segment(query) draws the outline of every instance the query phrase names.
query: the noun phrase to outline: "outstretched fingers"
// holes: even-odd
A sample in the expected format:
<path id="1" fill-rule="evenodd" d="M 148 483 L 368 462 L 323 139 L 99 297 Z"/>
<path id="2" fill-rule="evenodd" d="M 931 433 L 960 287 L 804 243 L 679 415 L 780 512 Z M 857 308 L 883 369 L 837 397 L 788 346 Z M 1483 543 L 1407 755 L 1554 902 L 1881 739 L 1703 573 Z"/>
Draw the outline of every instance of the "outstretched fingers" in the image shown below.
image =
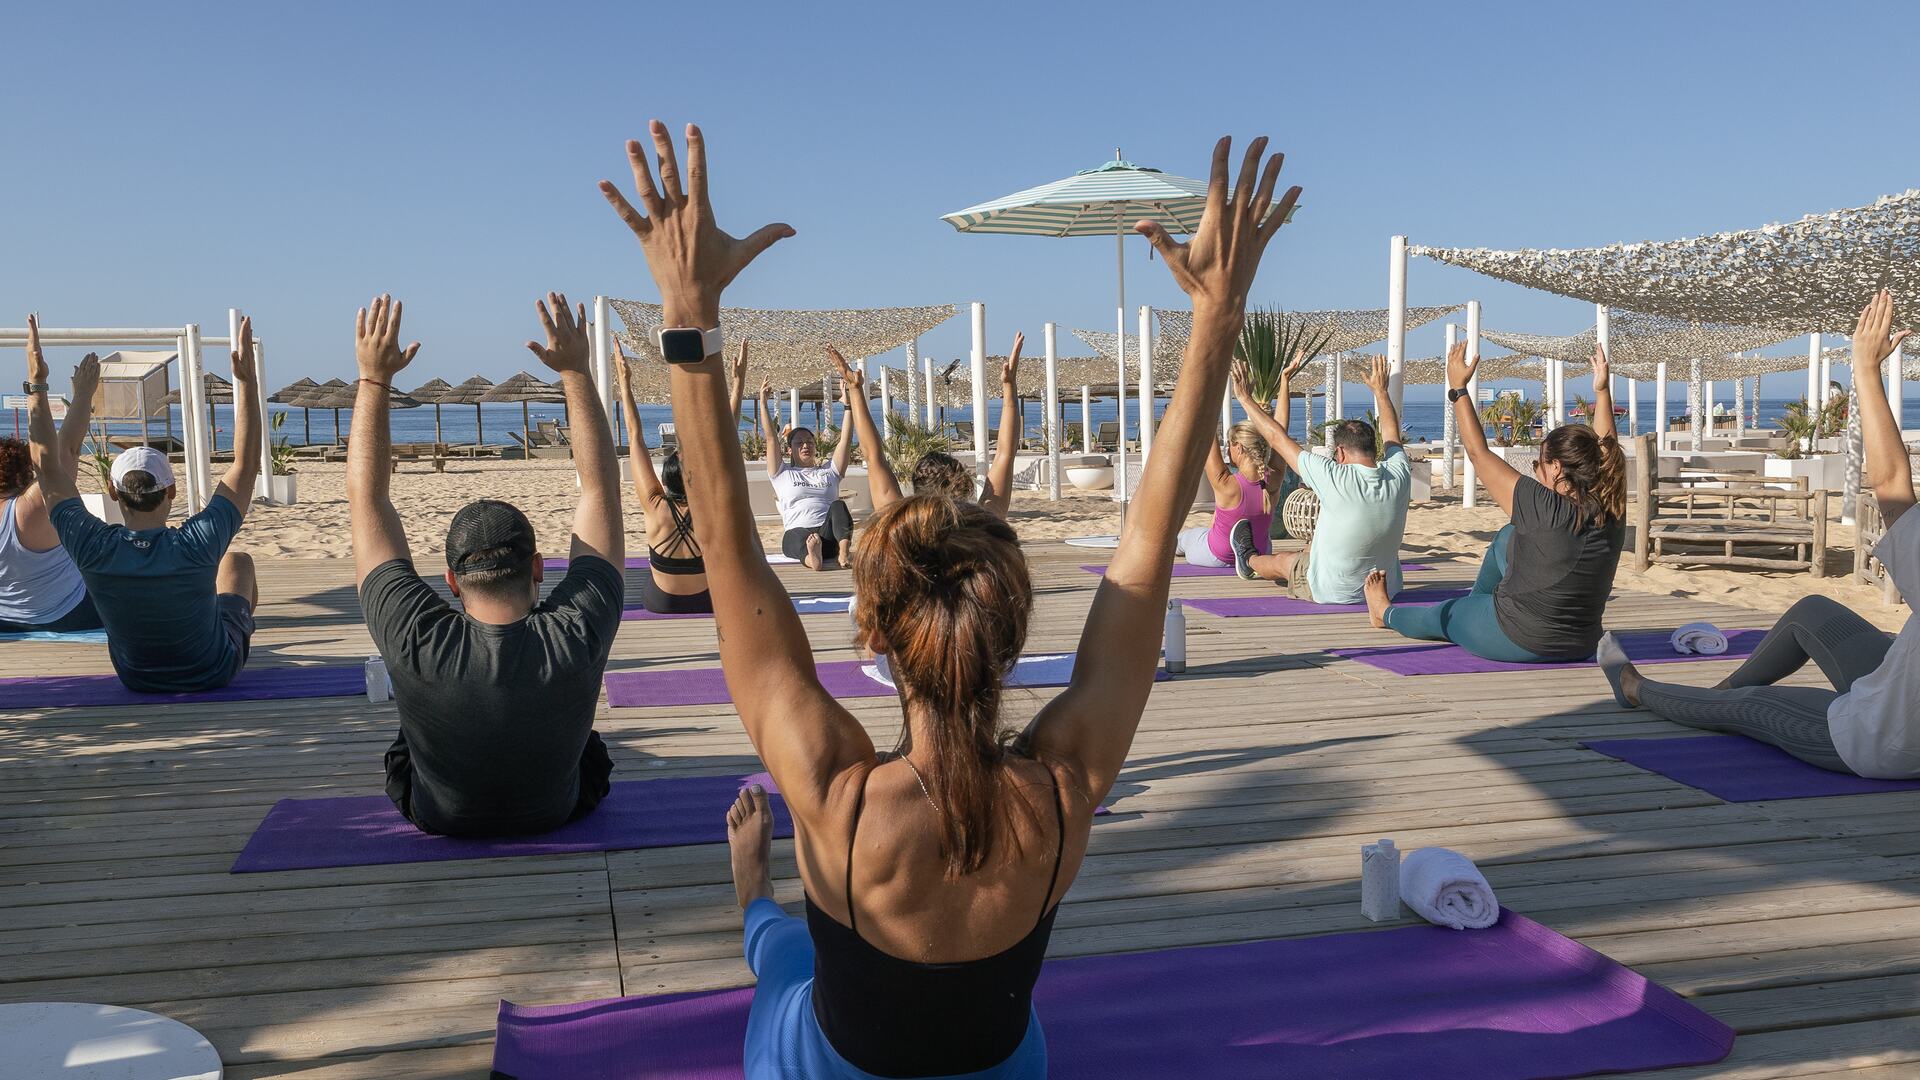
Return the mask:
<path id="1" fill-rule="evenodd" d="M 1236 215 L 1243 214 L 1252 204 L 1255 189 L 1261 170 L 1261 161 L 1269 139 L 1265 136 L 1257 136 L 1249 143 L 1244 155 L 1237 183 L 1232 195 L 1232 203 Z"/>
<path id="2" fill-rule="evenodd" d="M 707 168 L 703 134 L 697 124 L 690 123 L 686 125 L 688 199 L 695 205 L 704 209 L 710 206 L 707 187 Z"/>
<path id="3" fill-rule="evenodd" d="M 685 202 L 685 194 L 682 188 L 677 157 L 671 138 L 664 124 L 658 120 L 653 120 L 649 126 L 654 144 L 656 161 L 660 178 L 660 196 L 670 206 L 677 206 Z"/>

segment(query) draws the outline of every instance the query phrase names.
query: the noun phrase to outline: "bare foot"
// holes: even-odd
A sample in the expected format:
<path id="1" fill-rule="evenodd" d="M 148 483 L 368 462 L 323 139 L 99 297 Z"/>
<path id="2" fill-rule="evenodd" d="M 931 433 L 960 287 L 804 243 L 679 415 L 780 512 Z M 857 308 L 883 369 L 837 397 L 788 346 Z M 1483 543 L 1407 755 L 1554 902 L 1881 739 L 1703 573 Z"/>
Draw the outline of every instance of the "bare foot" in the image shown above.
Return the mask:
<path id="1" fill-rule="evenodd" d="M 1375 570 L 1369 573 L 1364 582 L 1363 591 L 1368 611 L 1370 624 L 1375 628 L 1386 628 L 1385 615 L 1391 603 L 1387 588 L 1387 578 L 1383 571 Z"/>
<path id="2" fill-rule="evenodd" d="M 812 534 L 807 537 L 805 553 L 803 559 L 803 563 L 808 569 L 817 571 L 823 569 L 824 565 L 821 540 L 817 534 Z"/>
<path id="3" fill-rule="evenodd" d="M 844 569 L 851 567 L 851 553 L 852 545 L 850 539 L 844 539 L 839 542 L 838 549 L 838 565 Z"/>
<path id="4" fill-rule="evenodd" d="M 770 876 L 770 854 L 773 820 L 767 794 L 760 785 L 755 784 L 742 789 L 727 815 L 727 835 L 737 900 L 743 911 L 756 899 L 773 897 Z"/>

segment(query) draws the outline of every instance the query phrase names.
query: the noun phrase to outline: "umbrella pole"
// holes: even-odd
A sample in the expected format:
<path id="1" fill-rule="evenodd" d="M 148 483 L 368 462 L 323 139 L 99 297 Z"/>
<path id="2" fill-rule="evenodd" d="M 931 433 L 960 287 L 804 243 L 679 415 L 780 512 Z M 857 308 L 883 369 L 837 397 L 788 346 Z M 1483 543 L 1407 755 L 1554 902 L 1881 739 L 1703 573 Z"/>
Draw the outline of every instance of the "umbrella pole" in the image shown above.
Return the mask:
<path id="1" fill-rule="evenodd" d="M 1116 210 L 1117 323 L 1116 354 L 1117 371 L 1116 390 L 1117 397 L 1116 494 L 1119 500 L 1122 532 L 1125 526 L 1127 505 L 1129 497 L 1126 452 L 1127 406 L 1126 338 L 1126 317 L 1124 270 L 1124 227 L 1122 214 Z"/>
<path id="2" fill-rule="evenodd" d="M 310 408 L 303 407 L 304 445 L 312 445 Z"/>
<path id="3" fill-rule="evenodd" d="M 484 430 L 481 403 L 476 402 L 476 440 L 473 453 L 477 458 L 484 443 Z"/>
<path id="4" fill-rule="evenodd" d="M 436 453 L 437 455 L 439 446 L 442 442 L 441 413 L 441 408 L 440 404 L 436 402 L 434 406 L 435 412 L 435 435 Z"/>
<path id="5" fill-rule="evenodd" d="M 333 418 L 336 431 L 336 436 L 335 445 L 339 446 L 342 441 L 340 426 L 340 410 L 336 407 L 333 411 Z"/>
<path id="6" fill-rule="evenodd" d="M 523 441 L 527 459 L 531 460 L 533 456 L 531 452 L 529 405 L 528 401 L 523 400 Z"/>

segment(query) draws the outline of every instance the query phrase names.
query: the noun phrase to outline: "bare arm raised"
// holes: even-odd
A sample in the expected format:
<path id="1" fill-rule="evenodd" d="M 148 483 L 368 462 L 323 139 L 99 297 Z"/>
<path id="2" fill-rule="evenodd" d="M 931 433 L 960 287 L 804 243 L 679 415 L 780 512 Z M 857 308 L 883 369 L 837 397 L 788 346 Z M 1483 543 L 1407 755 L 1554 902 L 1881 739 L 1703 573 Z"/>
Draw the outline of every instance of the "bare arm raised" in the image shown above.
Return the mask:
<path id="1" fill-rule="evenodd" d="M 1864 484 L 1872 488 L 1885 523 L 1890 526 L 1915 505 L 1910 459 L 1888 402 L 1882 372 L 1886 359 L 1895 353 L 1910 331 L 1890 332 L 1893 315 L 1893 301 L 1889 293 L 1882 289 L 1863 309 L 1852 339 L 1855 375 L 1854 387 L 1861 420 L 1865 450 Z"/>
<path id="2" fill-rule="evenodd" d="M 1478 480 L 1506 512 L 1512 513 L 1513 492 L 1522 475 L 1489 448 L 1473 396 L 1466 391 L 1479 362 L 1478 355 L 1469 362 L 1465 341 L 1453 345 L 1448 354 L 1448 378 L 1449 396 L 1455 399 L 1449 406 L 1454 409 L 1461 445 L 1474 465 Z"/>
<path id="3" fill-rule="evenodd" d="M 1363 380 L 1373 395 L 1380 424 L 1379 433 L 1383 450 L 1403 443 L 1399 414 L 1389 389 L 1389 369 L 1386 357 L 1375 357 L 1363 375 Z"/>
<path id="4" fill-rule="evenodd" d="M 837 349 L 828 346 L 827 353 L 843 381 L 843 402 L 848 412 L 850 424 L 862 444 L 868 447 L 867 460 L 870 496 L 876 514 L 904 496 L 886 456 L 884 442 L 870 413 L 865 392 L 865 376 L 860 370 L 851 366 Z"/>
<path id="5" fill-rule="evenodd" d="M 1018 368 L 1025 336 L 1017 332 L 1008 359 L 1004 362 L 1002 372 L 1002 406 L 997 446 L 986 476 L 985 488 L 979 501 L 983 507 L 1002 519 L 1008 517 L 1012 496 L 1011 488 L 1021 437 L 1021 405 L 1017 383 Z"/>
<path id="6" fill-rule="evenodd" d="M 262 443 L 260 437 L 262 421 L 250 317 L 242 317 L 238 339 L 231 353 L 231 365 L 235 414 L 234 459 L 216 489 L 216 495 L 223 496 L 236 507 L 243 520 L 252 502 L 252 494 L 262 463 Z"/>
<path id="7" fill-rule="evenodd" d="M 784 440 L 786 429 L 779 424 L 777 416 L 769 412 L 772 387 L 770 379 L 763 378 L 759 396 L 758 412 L 763 417 L 768 418 L 767 429 L 764 434 L 764 454 L 766 473 L 769 481 L 778 476 L 783 467 L 783 449 L 781 444 Z"/>
<path id="8" fill-rule="evenodd" d="M 49 387 L 45 392 L 36 390 L 29 397 L 29 449 L 38 481 L 20 497 L 24 500 L 37 500 L 42 512 L 68 499 L 77 498 L 77 443 L 70 444 L 64 428 L 56 434 L 52 416 Z M 50 372 L 38 336 L 37 316 L 29 314 L 27 321 L 27 381 L 35 386 L 49 382 Z M 98 356 L 89 352 L 74 372 L 76 399 L 85 385 L 89 410 L 92 388 L 98 382 Z"/>
<path id="9" fill-rule="evenodd" d="M 624 566 L 624 535 L 617 461 L 609 423 L 590 375 L 591 351 L 584 305 L 572 308 L 563 294 L 551 293 L 536 305 L 547 340 L 545 347 L 531 340 L 525 345 L 546 366 L 558 373 L 573 426 L 571 446 L 582 489 L 573 522 L 570 558 L 596 554 L 618 568 Z"/>
<path id="10" fill-rule="evenodd" d="M 1106 796 L 1125 761 L 1151 689 L 1160 651 L 1159 635 L 1145 629 L 1162 624 L 1177 530 L 1190 506 L 1205 455 L 1214 452 L 1213 432 L 1233 350 L 1243 321 L 1247 294 L 1267 245 L 1287 217 L 1301 190 L 1291 187 L 1275 205 L 1273 196 L 1283 159 L 1278 153 L 1262 163 L 1267 139 L 1255 138 L 1243 159 L 1236 189 L 1228 189 L 1230 139 L 1222 138 L 1214 148 L 1206 210 L 1190 243 L 1178 244 L 1156 223 L 1144 221 L 1135 227 L 1149 237 L 1175 279 L 1193 300 L 1193 324 L 1179 379 L 1116 552 L 1096 595 L 1081 639 L 1072 684 L 1041 711 L 1027 732 L 1034 749 L 1074 771 L 1095 803 Z"/>
<path id="11" fill-rule="evenodd" d="M 741 420 L 747 375 L 748 341 L 743 339 L 739 344 L 731 371 L 731 410 L 736 428 Z"/>
<path id="12" fill-rule="evenodd" d="M 1593 385 L 1595 396 L 1593 414 L 1589 419 L 1594 432 L 1603 438 L 1617 437 L 1611 383 L 1610 363 L 1605 348 L 1596 344 L 1592 365 Z"/>
<path id="13" fill-rule="evenodd" d="M 358 371 L 347 474 L 347 487 L 357 581 L 362 583 L 375 568 L 394 559 L 411 559 L 405 531 L 390 498 L 391 464 L 389 402 L 393 378 L 408 365 L 421 347 L 417 341 L 403 349 L 398 345 L 403 305 L 385 294 L 357 312 L 355 350 Z"/>
<path id="14" fill-rule="evenodd" d="M 630 439 L 629 456 L 633 469 L 635 491 L 643 513 L 650 513 L 664 495 L 664 490 L 653 466 L 649 449 L 645 441 L 631 382 L 631 361 L 616 340 L 615 364 L 623 412 Z"/>
<path id="15" fill-rule="evenodd" d="M 1232 387 L 1236 399 L 1270 448 L 1281 457 L 1287 467 L 1296 471 L 1299 458 L 1306 451 L 1289 433 L 1291 378 L 1303 361 L 1283 369 L 1273 414 L 1269 414 L 1265 405 L 1253 395 L 1249 366 L 1243 361 L 1236 361 L 1232 367 Z"/>
<path id="16" fill-rule="evenodd" d="M 735 429 L 728 421 L 724 377 L 716 358 L 675 366 L 671 373 L 673 407 L 687 469 L 688 501 L 708 573 L 721 661 L 732 699 L 754 746 L 798 819 L 819 822 L 835 780 L 873 758 L 873 743 L 856 720 L 821 688 L 807 636 L 784 587 L 766 563 L 748 500 Z M 717 324 L 722 291 L 758 254 L 794 230 L 783 224 L 769 225 L 741 240 L 719 229 L 709 198 L 704 140 L 697 126 L 687 126 L 688 184 L 683 190 L 676 152 L 663 124 L 649 125 L 661 172 L 657 188 L 642 145 L 628 141 L 628 157 L 642 209 L 636 210 L 612 183 L 602 182 L 600 189 L 638 239 L 662 298 L 667 325 L 708 328 Z"/>

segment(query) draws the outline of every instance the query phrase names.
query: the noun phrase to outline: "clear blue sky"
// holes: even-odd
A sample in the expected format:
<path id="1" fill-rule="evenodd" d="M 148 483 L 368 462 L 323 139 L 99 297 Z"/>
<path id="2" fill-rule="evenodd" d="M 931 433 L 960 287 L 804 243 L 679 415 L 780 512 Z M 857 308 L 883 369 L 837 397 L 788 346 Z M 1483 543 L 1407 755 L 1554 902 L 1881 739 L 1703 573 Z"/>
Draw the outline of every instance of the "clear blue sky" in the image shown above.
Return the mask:
<path id="1" fill-rule="evenodd" d="M 976 3 L 943 5 L 35 4 L 9 12 L 0 111 L 13 152 L 0 177 L 9 235 L 0 269 L 0 325 L 36 308 L 49 325 L 224 324 L 228 306 L 244 308 L 271 342 L 269 382 L 351 375 L 351 313 L 378 290 L 406 300 L 408 333 L 426 344 L 407 380 L 507 374 L 531 363 L 532 300 L 546 290 L 653 298 L 637 248 L 594 189 L 601 176 L 625 181 L 621 142 L 652 117 L 701 123 L 709 136 L 721 223 L 738 232 L 781 218 L 799 230 L 738 281 L 727 301 L 757 307 L 853 307 L 985 300 L 993 352 L 1018 328 L 1111 326 L 1114 264 L 1111 242 L 957 235 L 938 215 L 1098 164 L 1120 146 L 1131 161 L 1202 176 L 1214 136 L 1271 134 L 1307 204 L 1268 257 L 1254 300 L 1298 309 L 1384 307 L 1388 235 L 1445 245 L 1578 246 L 1743 228 L 1865 202 L 1920 182 L 1902 43 L 1920 30 L 1920 11 L 1902 5 L 1706 3 L 1328 5 L 1066 5 Z M 1488 327 L 1554 333 L 1585 328 L 1591 308 L 1415 260 L 1412 304 L 1482 299 Z M 1138 240 L 1129 248 L 1129 303 L 1185 306 Z M 954 319 L 925 342 L 941 360 L 964 354 L 965 319 Z M 1439 351 L 1437 324 L 1410 337 L 1409 356 Z M 1801 393 L 1805 381 L 1785 374 L 1767 394 Z M 1866 53 L 1855 71 L 1846 41 L 1857 35 Z"/>

